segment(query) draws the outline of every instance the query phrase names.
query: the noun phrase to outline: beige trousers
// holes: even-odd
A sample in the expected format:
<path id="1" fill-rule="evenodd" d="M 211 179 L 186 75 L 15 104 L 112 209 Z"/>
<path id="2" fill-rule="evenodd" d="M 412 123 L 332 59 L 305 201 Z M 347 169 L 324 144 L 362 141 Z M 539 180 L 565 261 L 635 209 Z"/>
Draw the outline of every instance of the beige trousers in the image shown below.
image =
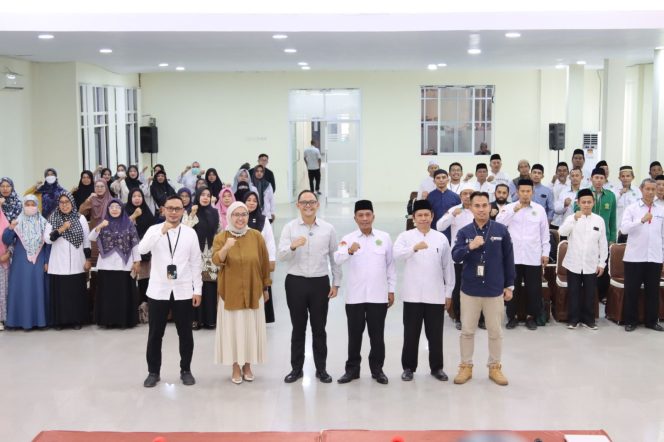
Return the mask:
<path id="1" fill-rule="evenodd" d="M 460 296 L 461 319 L 462 327 L 460 338 L 460 343 L 461 363 L 468 364 L 472 364 L 472 359 L 474 351 L 474 338 L 481 312 L 483 312 L 489 339 L 489 357 L 488 364 L 500 363 L 502 350 L 502 342 L 503 338 L 502 329 L 502 321 L 504 313 L 504 303 L 503 296 L 488 297 L 470 296 L 461 291 Z"/>

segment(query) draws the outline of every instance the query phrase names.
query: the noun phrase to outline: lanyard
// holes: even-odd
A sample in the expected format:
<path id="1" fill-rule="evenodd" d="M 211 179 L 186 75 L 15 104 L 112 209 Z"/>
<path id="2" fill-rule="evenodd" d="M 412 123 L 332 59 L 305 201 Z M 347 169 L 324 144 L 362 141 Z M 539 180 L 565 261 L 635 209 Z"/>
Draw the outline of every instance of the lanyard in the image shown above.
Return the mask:
<path id="1" fill-rule="evenodd" d="M 178 230 L 178 233 L 175 245 L 173 248 L 171 244 L 170 236 L 167 231 L 166 235 L 168 240 L 170 255 L 171 253 L 171 262 L 173 262 L 174 255 L 178 245 L 181 231 L 181 225 Z"/>
<path id="2" fill-rule="evenodd" d="M 475 222 L 476 221 L 473 221 L 473 225 L 476 233 L 478 236 L 482 236 L 482 237 L 484 241 L 484 245 L 480 248 L 482 249 L 480 259 L 480 264 L 482 264 L 486 262 L 486 251 L 487 239 L 490 238 L 490 231 L 492 226 L 491 221 L 490 219 L 485 227 L 487 229 L 486 234 L 481 234 L 481 232 L 477 230 L 477 226 Z"/>

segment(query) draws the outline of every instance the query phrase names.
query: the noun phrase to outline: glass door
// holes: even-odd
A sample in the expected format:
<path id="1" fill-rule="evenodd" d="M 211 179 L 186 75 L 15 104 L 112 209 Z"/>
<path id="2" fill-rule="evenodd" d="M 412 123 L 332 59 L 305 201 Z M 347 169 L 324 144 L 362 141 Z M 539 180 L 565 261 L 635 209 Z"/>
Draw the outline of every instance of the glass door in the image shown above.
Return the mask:
<path id="1" fill-rule="evenodd" d="M 323 180 L 325 192 L 324 197 L 331 202 L 339 202 L 347 200 L 357 200 L 359 196 L 359 121 L 341 121 L 339 122 L 327 122 L 324 126 L 323 141 L 321 145 L 325 166 Z"/>

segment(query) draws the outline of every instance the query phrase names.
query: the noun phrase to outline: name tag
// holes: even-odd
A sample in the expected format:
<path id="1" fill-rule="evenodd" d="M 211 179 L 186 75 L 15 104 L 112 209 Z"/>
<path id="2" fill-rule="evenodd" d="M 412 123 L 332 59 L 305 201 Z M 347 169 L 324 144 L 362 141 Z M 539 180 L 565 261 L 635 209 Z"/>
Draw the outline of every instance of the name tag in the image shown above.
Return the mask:
<path id="1" fill-rule="evenodd" d="M 595 231 L 599 231 L 599 227 L 593 227 L 594 232 Z"/>
<path id="2" fill-rule="evenodd" d="M 490 240 L 493 241 L 502 241 L 503 238 L 501 237 L 492 236 L 491 238 L 490 236 Z"/>
<path id="3" fill-rule="evenodd" d="M 540 197 L 546 199 L 547 197 L 547 195 L 545 194 L 541 194 Z"/>

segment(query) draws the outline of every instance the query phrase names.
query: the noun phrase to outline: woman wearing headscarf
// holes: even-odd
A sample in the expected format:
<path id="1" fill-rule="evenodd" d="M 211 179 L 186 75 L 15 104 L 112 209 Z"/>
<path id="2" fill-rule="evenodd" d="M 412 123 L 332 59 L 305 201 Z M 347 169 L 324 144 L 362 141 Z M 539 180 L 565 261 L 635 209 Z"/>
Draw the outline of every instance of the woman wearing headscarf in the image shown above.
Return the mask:
<path id="1" fill-rule="evenodd" d="M 6 307 L 8 284 L 9 267 L 10 263 L 11 253 L 10 249 L 2 242 L 0 242 L 0 331 L 4 330 L 4 324 L 6 317 Z M 10 224 L 2 211 L 0 209 L 0 234 L 2 234 L 9 228 Z"/>
<path id="2" fill-rule="evenodd" d="M 254 377 L 251 367 L 251 363 L 261 363 L 265 361 L 267 343 L 264 307 L 264 302 L 269 296 L 267 288 L 271 285 L 268 250 L 261 234 L 247 225 L 249 213 L 244 203 L 235 201 L 227 210 L 227 229 L 216 236 L 213 243 L 212 258 L 214 264 L 220 267 L 218 282 L 218 294 L 221 299 L 218 306 L 216 339 L 215 352 L 215 362 L 232 366 L 231 382 L 239 385 L 243 380 L 253 381 Z"/>
<path id="3" fill-rule="evenodd" d="M 150 192 L 156 209 L 155 213 L 159 213 L 165 202 L 168 197 L 176 194 L 175 190 L 168 182 L 166 174 L 163 170 L 155 172 L 154 178 L 150 186 Z"/>
<path id="4" fill-rule="evenodd" d="M 274 272 L 276 260 L 276 245 L 272 227 L 266 216 L 262 213 L 257 192 L 250 192 L 245 195 L 245 204 L 249 210 L 248 227 L 261 232 L 267 248 L 270 262 L 270 272 Z M 269 298 L 264 305 L 266 323 L 271 323 L 275 322 L 273 299 L 271 290 L 271 286 L 268 287 Z"/>
<path id="5" fill-rule="evenodd" d="M 259 204 L 263 214 L 268 218 L 269 222 L 272 222 L 275 218 L 275 208 L 274 192 L 272 186 L 265 177 L 265 168 L 259 164 L 253 169 L 252 180 L 256 188 L 259 199 Z"/>
<path id="6" fill-rule="evenodd" d="M 0 204 L 3 212 L 9 223 L 16 219 L 22 213 L 22 205 L 20 199 L 16 193 L 13 181 L 7 177 L 2 177 L 0 180 Z"/>
<path id="7" fill-rule="evenodd" d="M 217 208 L 219 212 L 220 226 L 221 230 L 225 230 L 227 223 L 227 218 L 226 216 L 228 208 L 232 203 L 236 201 L 233 191 L 230 187 L 224 187 L 220 193 L 219 199 L 217 203 Z"/>
<path id="8" fill-rule="evenodd" d="M 83 204 L 94 192 L 94 176 L 92 172 L 88 170 L 84 170 L 80 175 L 80 177 L 78 185 L 72 192 L 76 206 L 80 213 Z"/>
<path id="9" fill-rule="evenodd" d="M 257 191 L 256 187 L 251 183 L 250 175 L 247 169 L 239 169 L 234 178 L 232 189 L 233 190 L 236 201 L 243 201 L 245 193 L 249 191 Z"/>
<path id="10" fill-rule="evenodd" d="M 26 194 L 38 193 L 41 199 L 42 214 L 46 219 L 55 210 L 58 204 L 59 196 L 67 191 L 58 184 L 58 182 L 56 169 L 49 168 L 44 171 L 44 183 L 38 181 L 37 186 L 27 190 Z"/>
<path id="11" fill-rule="evenodd" d="M 205 174 L 206 185 L 210 190 L 213 200 L 212 205 L 219 199 L 219 194 L 223 188 L 223 184 L 215 168 L 208 168 Z"/>
<path id="12" fill-rule="evenodd" d="M 140 173 L 136 165 L 130 165 L 127 170 L 126 175 L 122 175 L 119 171 L 116 179 L 111 183 L 111 189 L 114 195 L 124 203 L 128 202 L 129 194 L 131 191 L 137 188 L 141 189 L 144 193 L 149 191 L 149 187 L 145 182 L 145 178 L 142 173 Z"/>
<path id="13" fill-rule="evenodd" d="M 143 192 L 139 189 L 133 189 L 130 194 L 128 203 L 125 207 L 125 211 L 136 227 L 139 240 L 143 238 L 149 227 L 158 223 L 158 219 L 151 212 L 145 200 Z M 140 302 L 147 302 L 147 298 L 146 294 L 149 281 L 151 255 L 141 255 L 141 261 L 139 270 L 137 276 L 140 298 Z"/>
<path id="14" fill-rule="evenodd" d="M 182 220 L 181 222 L 186 225 L 193 228 L 198 221 L 196 214 L 198 207 L 194 205 L 194 200 L 192 192 L 188 187 L 183 187 L 178 190 L 177 194 L 183 202 L 184 210 Z"/>
<path id="15" fill-rule="evenodd" d="M 89 218 L 89 228 L 92 229 L 98 225 L 103 221 L 108 205 L 112 199 L 111 194 L 106 185 L 103 179 L 97 179 L 94 184 L 94 190 L 82 204 L 78 209 L 79 213 Z"/>
<path id="16" fill-rule="evenodd" d="M 121 200 L 113 199 L 108 206 L 104 220 L 94 229 L 89 233 L 89 239 L 97 243 L 99 250 L 99 257 L 97 263 L 97 295 L 95 305 L 95 321 L 99 326 L 129 328 L 136 325 L 137 313 L 134 292 L 135 283 L 130 274 L 138 274 L 141 259 L 138 249 L 139 238 L 136 227 L 125 212 Z"/>
<path id="17" fill-rule="evenodd" d="M 216 327 L 217 305 L 216 285 L 218 268 L 212 262 L 212 247 L 215 235 L 219 232 L 219 213 L 212 205 L 211 199 L 212 197 L 210 190 L 206 188 L 197 189 L 194 205 L 197 209 L 195 213 L 196 222 L 193 227 L 198 237 L 200 250 L 202 255 L 202 275 L 203 285 L 201 306 L 194 308 L 195 320 L 192 328 L 197 329 L 201 327 L 212 328 Z"/>
<path id="18" fill-rule="evenodd" d="M 73 197 L 69 192 L 65 192 L 58 198 L 58 205 L 49 218 L 44 233 L 45 242 L 52 245 L 48 265 L 50 301 L 50 316 L 52 325 L 59 329 L 70 324 L 75 329 L 80 329 L 82 324 L 87 321 L 86 282 L 86 276 L 91 267 L 89 232 L 88 224 L 84 216 L 79 214 L 75 207 Z"/>
<path id="19" fill-rule="evenodd" d="M 13 258 L 11 262 L 7 300 L 7 313 L 6 326 L 13 328 L 21 328 L 28 330 L 37 327 L 42 328 L 49 325 L 48 294 L 48 286 L 46 273 L 50 252 L 50 246 L 44 243 L 44 233 L 47 222 L 40 214 L 38 208 L 38 201 L 35 195 L 27 195 L 24 200 L 22 212 L 2 234 L 2 242 L 8 247 L 13 247 Z"/>

